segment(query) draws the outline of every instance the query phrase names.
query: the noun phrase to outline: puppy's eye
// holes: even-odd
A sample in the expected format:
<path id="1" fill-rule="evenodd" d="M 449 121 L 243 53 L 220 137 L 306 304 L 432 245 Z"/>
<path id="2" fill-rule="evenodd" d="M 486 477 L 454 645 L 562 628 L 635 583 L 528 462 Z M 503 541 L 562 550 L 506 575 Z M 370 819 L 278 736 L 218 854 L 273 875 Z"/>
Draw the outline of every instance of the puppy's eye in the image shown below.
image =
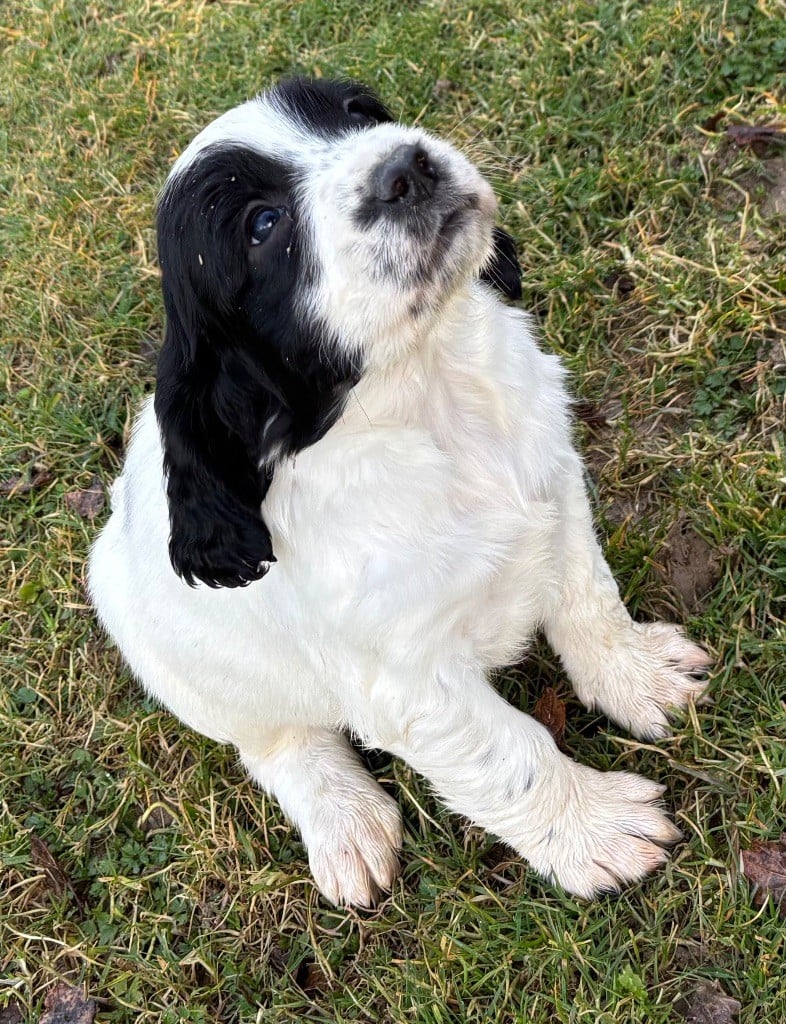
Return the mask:
<path id="1" fill-rule="evenodd" d="M 259 245 L 267 239 L 285 211 L 281 208 L 267 208 L 257 211 L 252 218 L 250 226 L 251 245 Z"/>

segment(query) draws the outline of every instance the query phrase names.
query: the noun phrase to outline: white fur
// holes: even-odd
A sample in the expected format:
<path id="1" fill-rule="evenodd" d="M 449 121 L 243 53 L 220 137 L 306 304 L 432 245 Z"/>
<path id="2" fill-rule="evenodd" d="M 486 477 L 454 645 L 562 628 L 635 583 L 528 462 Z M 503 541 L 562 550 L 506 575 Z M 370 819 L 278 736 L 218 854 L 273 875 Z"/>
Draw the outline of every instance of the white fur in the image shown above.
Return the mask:
<path id="1" fill-rule="evenodd" d="M 142 409 L 113 498 L 113 511 L 90 556 L 89 587 L 97 611 L 141 683 L 191 728 L 237 748 L 253 780 L 276 796 L 306 842 L 316 884 L 331 901 L 367 904 L 392 883 L 402 836 L 398 807 L 364 770 L 342 733 L 400 756 L 425 775 L 448 806 L 505 840 L 545 876 L 583 897 L 641 877 L 664 860 L 663 846 L 679 834 L 656 804 L 661 788 L 629 773 L 598 773 L 561 755 L 546 729 L 499 698 L 489 679 L 492 670 L 516 658 L 542 627 L 586 705 L 600 708 L 638 736 L 662 736 L 670 709 L 701 695 L 706 656 L 674 627 L 635 625 L 627 614 L 593 534 L 580 460 L 573 447 L 564 372 L 557 358 L 538 349 L 528 316 L 504 305 L 473 274 L 487 253 L 495 204 L 477 172 L 443 142 L 439 151 L 484 198 L 477 216 L 451 255 L 453 269 L 416 317 L 406 314 L 416 296 L 373 275 L 367 257 L 380 238 L 365 238 L 347 224 L 341 193 L 367 163 L 421 133 L 392 124 L 327 143 L 281 123 L 280 112 L 258 100 L 216 121 L 179 160 L 176 173 L 193 166 L 203 144 L 239 139 L 313 168 L 307 186 L 313 259 L 321 274 L 307 301 L 352 346 L 366 345 L 367 370 L 350 395 L 342 417 L 319 442 L 278 465 L 262 510 L 278 560 L 264 579 L 240 589 L 189 588 L 173 571 L 166 551 L 169 528 L 159 433 L 151 400 Z"/>

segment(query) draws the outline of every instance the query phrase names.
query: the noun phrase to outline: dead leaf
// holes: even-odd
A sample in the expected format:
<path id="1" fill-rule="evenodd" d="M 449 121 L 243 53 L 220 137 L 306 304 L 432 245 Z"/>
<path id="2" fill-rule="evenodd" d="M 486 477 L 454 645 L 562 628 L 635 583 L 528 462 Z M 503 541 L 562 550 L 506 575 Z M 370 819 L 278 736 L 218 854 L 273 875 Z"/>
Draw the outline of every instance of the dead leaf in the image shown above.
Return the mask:
<path id="1" fill-rule="evenodd" d="M 532 713 L 534 718 L 548 729 L 559 748 L 563 747 L 566 719 L 565 705 L 553 687 L 546 687 L 536 703 Z"/>
<path id="2" fill-rule="evenodd" d="M 786 143 L 786 135 L 781 124 L 763 125 L 734 124 L 726 126 L 725 133 L 737 146 L 751 148 L 759 157 L 764 156 L 771 145 L 775 143 Z"/>
<path id="3" fill-rule="evenodd" d="M 44 1011 L 38 1024 L 93 1024 L 97 1007 L 95 1001 L 91 999 L 85 999 L 81 989 L 71 986 L 64 982 L 58 982 L 47 994 L 44 1007 Z"/>
<path id="4" fill-rule="evenodd" d="M 22 496 L 42 488 L 52 481 L 54 477 L 53 473 L 42 463 L 32 463 L 23 473 L 16 473 L 0 482 L 0 495 L 8 497 Z"/>
<path id="5" fill-rule="evenodd" d="M 296 982 L 306 995 L 311 996 L 319 992 L 326 992 L 329 988 L 329 983 L 328 979 L 318 964 L 311 962 L 301 964 L 296 973 Z"/>
<path id="6" fill-rule="evenodd" d="M 742 851 L 742 867 L 744 875 L 755 886 L 755 900 L 760 906 L 768 896 L 779 909 L 781 916 L 786 917 L 786 833 L 783 833 L 777 841 L 755 841 L 749 850 Z"/>
<path id="7" fill-rule="evenodd" d="M 0 1024 L 23 1024 L 24 1018 L 18 1003 L 12 1002 L 7 1006 L 0 1010 Z"/>
<path id="8" fill-rule="evenodd" d="M 573 412 L 578 420 L 588 426 L 589 430 L 596 430 L 602 427 L 608 426 L 609 422 L 608 417 L 600 405 L 594 402 L 586 401 L 573 402 Z"/>
<path id="9" fill-rule="evenodd" d="M 701 609 L 704 597 L 711 591 L 721 576 L 721 565 L 720 552 L 715 549 L 692 528 L 688 515 L 682 511 L 663 542 L 663 555 L 660 574 L 664 581 L 678 593 L 690 614 Z"/>
<path id="10" fill-rule="evenodd" d="M 79 906 L 83 906 L 82 901 L 73 886 L 67 875 L 47 846 L 34 832 L 30 837 L 31 851 L 31 862 L 44 870 L 49 887 L 56 897 L 61 897 L 67 892 L 71 893 Z"/>
<path id="11" fill-rule="evenodd" d="M 722 110 L 715 113 L 709 117 L 702 123 L 701 127 L 709 133 L 716 133 L 720 122 L 726 117 L 725 111 Z"/>
<path id="12" fill-rule="evenodd" d="M 66 493 L 64 500 L 67 508 L 85 519 L 92 521 L 103 510 L 105 503 L 105 497 L 103 488 L 99 478 L 94 476 L 88 488 L 81 490 L 76 490 Z"/>
<path id="13" fill-rule="evenodd" d="M 56 896 L 61 897 L 70 887 L 67 876 L 44 842 L 36 834 L 31 834 L 30 838 L 31 852 L 31 862 L 44 870 L 50 888 Z"/>
<path id="14" fill-rule="evenodd" d="M 687 1024 L 733 1024 L 741 1008 L 741 1003 L 726 994 L 717 981 L 699 983 L 696 989 L 675 1003 L 675 1010 L 683 1016 Z"/>

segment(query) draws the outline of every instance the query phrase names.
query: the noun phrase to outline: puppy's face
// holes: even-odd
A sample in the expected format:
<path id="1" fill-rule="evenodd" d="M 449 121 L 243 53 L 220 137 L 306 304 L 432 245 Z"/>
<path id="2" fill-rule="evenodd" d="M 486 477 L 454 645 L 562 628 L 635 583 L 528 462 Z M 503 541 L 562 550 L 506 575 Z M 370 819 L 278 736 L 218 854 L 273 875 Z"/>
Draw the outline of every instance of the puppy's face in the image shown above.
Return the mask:
<path id="1" fill-rule="evenodd" d="M 491 189 L 471 163 L 449 145 L 419 130 L 393 123 L 389 113 L 371 93 L 353 84 L 292 80 L 221 116 L 196 138 L 176 163 L 164 192 L 160 222 L 160 246 L 175 242 L 176 253 L 161 253 L 166 283 L 167 263 L 191 261 L 193 283 L 225 311 L 242 304 L 252 330 L 293 319 L 321 336 L 330 351 L 352 354 L 354 363 L 382 363 L 423 329 L 455 288 L 477 272 L 491 253 L 496 200 Z M 184 231 L 180 218 L 187 210 L 192 225 Z"/>
<path id="2" fill-rule="evenodd" d="M 495 196 L 475 168 L 451 147 L 419 130 L 394 123 L 388 111 L 372 93 L 357 84 L 293 79 L 223 115 L 199 134 L 176 162 L 163 191 L 158 220 L 158 242 L 168 329 L 159 364 L 156 404 L 164 444 L 171 526 L 170 554 L 175 568 L 189 582 L 199 579 L 213 585 L 238 585 L 262 576 L 275 557 L 259 510 L 277 460 L 316 442 L 338 417 L 348 392 L 363 373 L 388 364 L 432 327 L 447 299 L 495 257 Z"/>
<path id="3" fill-rule="evenodd" d="M 299 193 L 304 211 L 303 228 L 314 263 L 313 283 L 305 294 L 307 304 L 351 347 L 359 349 L 366 364 L 383 364 L 430 326 L 448 296 L 478 271 L 491 252 L 496 199 L 476 169 L 451 147 L 419 130 L 386 123 L 352 132 L 329 145 L 323 157 L 305 176 Z"/>

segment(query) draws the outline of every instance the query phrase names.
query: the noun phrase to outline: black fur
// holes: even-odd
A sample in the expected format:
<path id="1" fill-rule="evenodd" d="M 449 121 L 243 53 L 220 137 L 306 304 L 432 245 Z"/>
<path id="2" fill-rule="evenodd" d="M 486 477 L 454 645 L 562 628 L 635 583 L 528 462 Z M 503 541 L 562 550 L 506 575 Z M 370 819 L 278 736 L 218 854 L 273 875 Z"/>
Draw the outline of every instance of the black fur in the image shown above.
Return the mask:
<path id="1" fill-rule="evenodd" d="M 318 344 L 312 326 L 295 320 L 290 298 L 304 272 L 286 168 L 244 149 L 221 148 L 204 155 L 166 190 L 158 213 L 158 241 L 167 323 L 165 339 L 159 359 L 155 405 L 162 434 L 170 515 L 170 555 L 174 568 L 191 585 L 198 579 L 212 586 L 239 586 L 261 577 L 275 558 L 260 509 L 272 477 L 272 458 L 300 450 L 319 439 L 339 415 L 345 396 L 360 374 L 345 355 L 328 360 L 329 343 L 321 330 Z M 247 224 L 255 206 L 277 206 L 286 203 L 292 211 L 276 225 L 276 234 L 259 247 L 250 247 Z"/>
<path id="2" fill-rule="evenodd" d="M 170 521 L 170 556 L 174 569 L 192 586 L 198 579 L 211 586 L 239 587 L 262 577 L 276 557 L 260 508 L 272 480 L 274 461 L 317 442 L 336 420 L 362 368 L 327 337 L 322 327 L 295 319 L 291 296 L 304 283 L 308 269 L 302 253 L 289 168 L 242 147 L 223 144 L 203 153 L 166 187 L 158 213 L 158 247 L 167 326 L 158 366 L 155 406 L 163 442 Z M 330 134 L 393 119 L 372 92 L 354 83 L 289 79 L 276 88 L 279 100 L 308 128 Z M 511 237 L 495 229 L 496 252 L 485 277 L 505 295 L 514 297 L 518 266 Z M 285 211 L 262 245 L 250 246 L 249 223 L 261 207 Z"/>
<path id="3" fill-rule="evenodd" d="M 512 300 L 517 300 L 522 298 L 521 269 L 518 259 L 516 245 L 514 239 L 500 227 L 496 226 L 493 233 L 494 250 L 491 258 L 481 274 L 481 279 L 492 285 L 505 297 Z"/>
<path id="4" fill-rule="evenodd" d="M 293 115 L 311 131 L 328 137 L 346 131 L 348 127 L 356 126 L 365 127 L 394 120 L 392 114 L 370 89 L 359 83 L 348 80 L 331 80 L 295 77 L 282 80 L 276 87 L 275 92 L 282 105 L 292 111 Z"/>

